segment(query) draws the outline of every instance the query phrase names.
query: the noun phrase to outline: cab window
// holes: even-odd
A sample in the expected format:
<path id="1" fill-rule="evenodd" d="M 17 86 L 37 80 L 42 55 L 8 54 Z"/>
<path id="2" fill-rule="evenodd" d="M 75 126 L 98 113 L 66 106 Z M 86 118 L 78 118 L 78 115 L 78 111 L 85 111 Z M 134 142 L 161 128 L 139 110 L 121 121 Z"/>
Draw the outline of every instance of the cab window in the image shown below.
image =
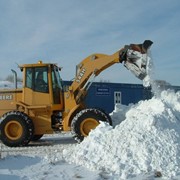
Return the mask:
<path id="1" fill-rule="evenodd" d="M 48 74 L 47 67 L 37 67 L 39 68 L 35 68 L 35 81 L 34 90 L 40 92 L 48 93 L 49 92 L 48 85 Z"/>
<path id="2" fill-rule="evenodd" d="M 26 79 L 25 86 L 31 89 L 32 89 L 33 85 L 32 81 L 33 83 L 33 77 L 32 68 L 26 68 Z"/>
<path id="3" fill-rule="evenodd" d="M 33 68 L 27 68 L 26 71 L 26 81 L 25 86 L 32 89 L 33 90 L 38 92 L 47 93 L 49 92 L 48 81 L 48 71 L 47 67 L 35 67 Z"/>
<path id="4" fill-rule="evenodd" d="M 62 87 L 61 80 L 59 72 L 58 67 L 54 66 L 53 68 L 52 66 L 52 82 L 53 98 L 54 104 L 60 104 L 61 102 L 60 93 L 61 95 Z"/>

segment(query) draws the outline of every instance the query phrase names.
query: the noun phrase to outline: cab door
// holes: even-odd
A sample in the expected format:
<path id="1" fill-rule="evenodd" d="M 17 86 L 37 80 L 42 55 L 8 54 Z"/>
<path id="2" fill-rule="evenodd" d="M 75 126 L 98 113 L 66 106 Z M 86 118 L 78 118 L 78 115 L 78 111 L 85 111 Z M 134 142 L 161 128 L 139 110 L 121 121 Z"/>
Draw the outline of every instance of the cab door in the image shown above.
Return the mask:
<path id="1" fill-rule="evenodd" d="M 64 105 L 63 92 L 63 88 L 62 81 L 60 76 L 59 69 L 57 66 L 53 65 L 51 67 L 51 76 L 52 84 L 51 82 L 52 86 L 52 92 L 53 106 L 55 109 L 60 110 L 60 111 L 64 109 Z"/>
<path id="2" fill-rule="evenodd" d="M 24 102 L 29 105 L 49 105 L 51 102 L 49 91 L 49 87 L 48 72 L 48 67 L 46 66 L 42 66 L 44 67 L 28 67 L 26 68 L 25 77 L 26 75 L 25 79 L 26 79 L 24 91 Z M 44 84 L 40 84 L 40 79 L 38 79 L 41 73 L 42 77 L 42 81 L 44 82 Z"/>

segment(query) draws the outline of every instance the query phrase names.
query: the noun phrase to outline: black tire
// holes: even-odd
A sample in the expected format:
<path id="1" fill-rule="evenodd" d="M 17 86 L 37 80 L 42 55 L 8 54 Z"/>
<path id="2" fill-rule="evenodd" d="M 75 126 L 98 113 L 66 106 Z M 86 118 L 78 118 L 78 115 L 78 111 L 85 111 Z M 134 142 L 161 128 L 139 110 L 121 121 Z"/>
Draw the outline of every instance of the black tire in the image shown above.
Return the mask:
<path id="1" fill-rule="evenodd" d="M 99 110 L 101 109 L 93 108 L 88 108 L 90 109 L 86 109 L 82 110 L 78 113 L 76 115 L 73 119 L 71 125 L 71 127 L 72 133 L 77 141 L 80 142 L 84 139 L 84 137 L 88 136 L 90 130 L 94 129 L 99 125 L 100 121 L 103 121 L 109 123 L 111 126 L 112 124 L 112 122 L 110 116 L 105 113 L 106 112 Z"/>
<path id="2" fill-rule="evenodd" d="M 29 143 L 33 136 L 34 132 L 34 128 L 32 120 L 24 113 L 19 111 L 11 111 L 3 115 L 2 120 L 0 126 L 0 138 L 3 143 L 8 146 L 11 147 L 25 146 Z"/>
<path id="3" fill-rule="evenodd" d="M 100 111 L 101 111 L 102 114 L 103 112 L 106 117 L 107 119 L 107 122 L 110 123 L 108 124 L 112 126 L 112 121 L 111 116 L 102 109 L 100 108 L 95 108 L 98 109 Z"/>
<path id="4" fill-rule="evenodd" d="M 34 135 L 31 140 L 32 141 L 37 141 L 43 137 L 43 134 L 39 135 Z"/>

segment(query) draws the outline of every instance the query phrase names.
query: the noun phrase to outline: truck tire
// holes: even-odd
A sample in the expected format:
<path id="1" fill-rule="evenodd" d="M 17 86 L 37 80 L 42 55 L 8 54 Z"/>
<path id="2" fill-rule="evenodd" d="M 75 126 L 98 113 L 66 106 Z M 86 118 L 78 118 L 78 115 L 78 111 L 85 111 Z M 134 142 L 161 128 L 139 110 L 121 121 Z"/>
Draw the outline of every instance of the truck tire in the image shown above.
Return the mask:
<path id="1" fill-rule="evenodd" d="M 100 121 L 103 121 L 109 123 L 111 125 L 112 125 L 112 121 L 109 115 L 108 115 L 103 111 L 99 109 L 95 108 L 88 108 L 90 109 L 86 109 L 82 110 L 78 113 L 76 115 L 73 119 L 71 125 L 71 127 L 72 133 L 77 141 L 80 142 L 84 139 L 84 137 L 88 136 L 89 132 L 93 129 L 94 129 L 99 125 Z"/>
<path id="2" fill-rule="evenodd" d="M 33 122 L 32 121 L 25 113 L 18 111 L 11 111 L 3 115 L 2 120 L 0 126 L 0 138 L 3 143 L 8 146 L 11 147 L 25 146 L 29 143 L 33 136 L 34 130 Z"/>

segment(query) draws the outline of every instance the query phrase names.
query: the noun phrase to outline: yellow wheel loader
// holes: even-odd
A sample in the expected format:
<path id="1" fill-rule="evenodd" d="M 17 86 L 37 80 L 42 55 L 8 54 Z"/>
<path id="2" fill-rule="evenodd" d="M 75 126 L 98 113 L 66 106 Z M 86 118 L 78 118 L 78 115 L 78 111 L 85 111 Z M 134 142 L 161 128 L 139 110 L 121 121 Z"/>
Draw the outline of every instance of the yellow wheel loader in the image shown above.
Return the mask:
<path id="1" fill-rule="evenodd" d="M 121 49 L 112 55 L 100 54 L 92 54 L 79 63 L 76 68 L 76 75 L 72 83 L 67 90 L 63 89 L 63 83 L 59 73 L 61 69 L 56 64 L 48 63 L 44 63 L 40 61 L 36 64 L 29 64 L 19 65 L 20 69 L 23 73 L 23 85 L 21 89 L 17 88 L 17 77 L 16 72 L 13 71 L 15 75 L 15 89 L 0 90 L 0 140 L 6 145 L 11 147 L 26 146 L 31 141 L 40 139 L 45 134 L 51 134 L 55 132 L 67 131 L 71 131 L 77 140 L 82 141 L 89 133 L 93 129 L 102 121 L 104 121 L 112 125 L 112 122 L 110 116 L 102 110 L 97 108 L 86 108 L 86 104 L 84 103 L 84 99 L 95 77 L 101 73 L 102 71 L 116 63 L 123 63 L 125 67 L 134 73 L 139 79 L 143 80 L 147 74 L 147 64 L 149 60 L 148 51 L 153 42 L 149 40 L 145 40 L 143 44 L 134 44 L 126 45 Z"/>

